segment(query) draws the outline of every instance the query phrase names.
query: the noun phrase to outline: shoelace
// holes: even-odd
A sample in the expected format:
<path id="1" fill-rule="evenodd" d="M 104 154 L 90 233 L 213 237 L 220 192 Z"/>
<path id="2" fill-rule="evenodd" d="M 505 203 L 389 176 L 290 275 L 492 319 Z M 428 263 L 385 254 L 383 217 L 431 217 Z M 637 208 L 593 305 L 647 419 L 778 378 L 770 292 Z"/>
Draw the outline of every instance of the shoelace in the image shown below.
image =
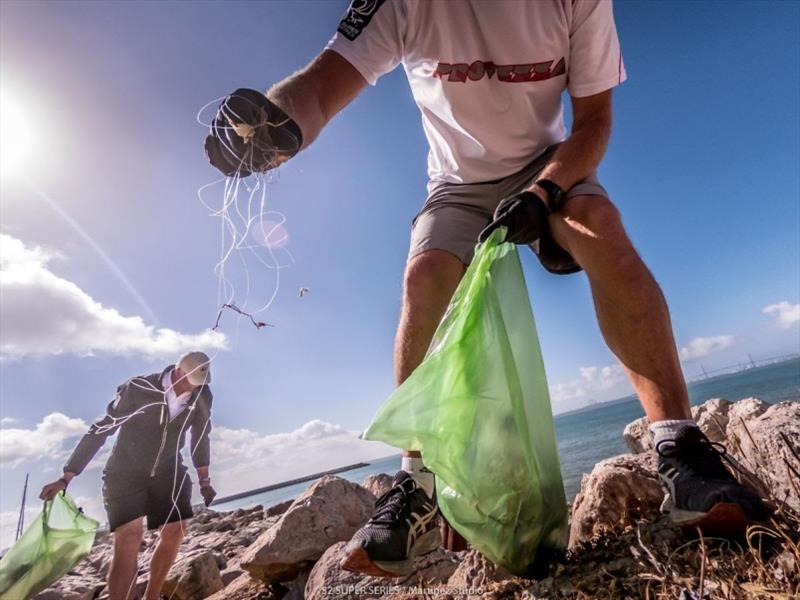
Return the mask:
<path id="1" fill-rule="evenodd" d="M 411 479 L 407 479 L 399 484 L 395 485 L 380 497 L 375 503 L 376 510 L 369 522 L 373 523 L 390 524 L 397 521 L 409 510 L 410 504 L 410 500 L 409 495 L 414 491 L 415 487 Z M 408 486 L 405 484 L 410 481 L 412 483 Z"/>
<path id="2" fill-rule="evenodd" d="M 661 457 L 674 459 L 702 477 L 713 479 L 732 480 L 733 477 L 723 464 L 723 458 L 730 463 L 726 448 L 722 444 L 709 441 L 704 435 L 694 440 L 677 444 L 671 440 L 663 440 L 656 445 L 656 451 Z"/>

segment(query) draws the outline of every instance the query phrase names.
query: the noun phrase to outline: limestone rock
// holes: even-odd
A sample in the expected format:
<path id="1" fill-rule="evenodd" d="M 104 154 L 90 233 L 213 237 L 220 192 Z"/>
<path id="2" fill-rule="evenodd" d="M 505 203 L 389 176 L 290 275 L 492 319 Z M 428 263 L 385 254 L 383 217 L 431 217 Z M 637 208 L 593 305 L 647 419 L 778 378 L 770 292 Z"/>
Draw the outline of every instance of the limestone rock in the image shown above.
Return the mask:
<path id="1" fill-rule="evenodd" d="M 619 523 L 633 522 L 638 519 L 655 519 L 658 515 L 658 511 L 663 495 L 656 473 L 656 457 L 651 453 L 643 454 L 627 454 L 607 459 L 597 464 L 589 475 L 584 475 L 580 492 L 573 503 L 569 542 L 569 546 L 573 547 L 580 542 L 590 539 L 604 529 L 610 528 Z"/>
<path id="2" fill-rule="evenodd" d="M 305 596 L 305 589 L 310 574 L 310 570 L 303 570 L 289 586 L 289 590 L 281 600 L 304 600 Z"/>
<path id="3" fill-rule="evenodd" d="M 234 567 L 229 567 L 222 571 L 220 574 L 223 586 L 227 586 L 246 572 L 244 570 L 237 566 L 232 566 Z"/>
<path id="4" fill-rule="evenodd" d="M 653 437 L 648 428 L 649 422 L 645 416 L 628 424 L 623 431 L 623 438 L 631 453 L 637 454 L 645 452 L 653 448 Z"/>
<path id="5" fill-rule="evenodd" d="M 223 589 L 208 597 L 206 600 L 250 600 L 254 599 L 263 600 L 276 600 L 281 597 L 281 593 L 275 594 L 261 582 L 254 580 L 248 574 L 244 573 L 229 584 Z"/>
<path id="6" fill-rule="evenodd" d="M 792 481 L 797 483 L 800 479 L 796 474 L 800 471 L 800 402 L 783 402 L 771 406 L 754 418 L 746 406 L 735 414 L 731 411 L 732 416 L 727 428 L 727 449 L 747 470 L 756 475 L 766 486 L 770 497 L 778 503 L 785 502 L 796 511 L 800 511 L 800 496 Z"/>
<path id="7" fill-rule="evenodd" d="M 264 517 L 267 518 L 272 517 L 279 516 L 286 512 L 293 502 L 294 501 L 290 499 L 272 506 L 264 511 Z"/>
<path id="8" fill-rule="evenodd" d="M 205 552 L 182 559 L 175 563 L 169 573 L 163 585 L 162 593 L 176 600 L 199 600 L 212 595 L 224 587 L 217 560 L 212 552 Z"/>
<path id="9" fill-rule="evenodd" d="M 484 596 L 491 589 L 495 583 L 516 579 L 516 577 L 503 568 L 490 561 L 475 549 L 464 552 L 460 563 L 447 583 L 447 587 L 462 594 L 464 598 L 476 598 Z M 473 590 L 477 593 L 472 594 L 467 591 Z"/>
<path id="10" fill-rule="evenodd" d="M 356 484 L 334 476 L 325 476 L 308 488 L 279 519 L 275 524 L 266 531 L 242 554 L 241 565 L 254 577 L 267 583 L 293 580 L 304 568 L 308 568 L 316 560 L 334 543 L 349 539 L 370 517 L 374 504 L 374 498 L 371 493 Z"/>
<path id="11" fill-rule="evenodd" d="M 342 570 L 340 564 L 343 558 L 346 542 L 340 542 L 330 547 L 315 564 L 309 576 L 305 589 L 305 600 L 321 600 L 327 598 L 357 598 L 365 600 L 400 596 L 417 586 L 443 587 L 458 566 L 458 555 L 443 549 L 438 549 L 417 559 L 415 563 L 415 572 L 409 576 L 392 579 L 362 575 Z M 421 593 L 415 597 L 424 597 Z"/>
<path id="12" fill-rule="evenodd" d="M 370 475 L 365 478 L 362 484 L 363 487 L 369 491 L 377 498 L 381 496 L 391 488 L 393 483 L 393 477 L 384 473 L 379 473 L 381 474 Z"/>

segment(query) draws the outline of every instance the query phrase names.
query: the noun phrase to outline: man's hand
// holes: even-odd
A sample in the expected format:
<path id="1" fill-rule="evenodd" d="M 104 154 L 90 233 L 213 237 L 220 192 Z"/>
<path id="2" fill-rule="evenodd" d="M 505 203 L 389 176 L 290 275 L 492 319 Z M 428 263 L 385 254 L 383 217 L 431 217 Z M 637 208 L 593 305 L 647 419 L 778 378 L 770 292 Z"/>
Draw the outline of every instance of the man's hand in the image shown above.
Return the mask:
<path id="1" fill-rule="evenodd" d="M 212 502 L 216 496 L 216 492 L 209 482 L 200 485 L 200 492 L 203 498 L 205 506 L 208 507 Z"/>
<path id="2" fill-rule="evenodd" d="M 42 489 L 39 496 L 40 499 L 48 501 L 53 499 L 59 492 L 66 490 L 67 484 L 64 479 L 59 479 L 45 485 Z"/>
<path id="3" fill-rule="evenodd" d="M 505 225 L 508 229 L 505 241 L 517 244 L 530 244 L 539 239 L 548 226 L 548 219 L 550 211 L 540 196 L 530 191 L 524 191 L 500 202 L 495 212 L 493 221 L 480 233 L 479 241 L 484 242 L 494 230 Z"/>
<path id="4" fill-rule="evenodd" d="M 238 175 L 244 178 L 254 172 L 265 172 L 278 166 L 296 154 L 302 146 L 302 134 L 298 125 L 281 109 L 259 91 L 242 88 L 235 91 L 222 102 L 211 125 L 210 132 L 205 141 L 205 150 L 211 164 L 227 176 Z"/>

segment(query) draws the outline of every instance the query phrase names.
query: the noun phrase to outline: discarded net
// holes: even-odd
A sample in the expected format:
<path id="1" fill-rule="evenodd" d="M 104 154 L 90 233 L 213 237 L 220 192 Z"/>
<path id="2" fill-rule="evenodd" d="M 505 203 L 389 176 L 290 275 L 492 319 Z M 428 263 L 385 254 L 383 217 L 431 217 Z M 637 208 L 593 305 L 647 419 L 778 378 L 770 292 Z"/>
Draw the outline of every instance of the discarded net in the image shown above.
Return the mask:
<path id="1" fill-rule="evenodd" d="M 516 573 L 527 573 L 531 567 L 543 567 L 551 555 L 563 552 L 567 534 L 567 508 L 560 470 L 548 390 L 537 333 L 516 247 L 503 241 L 506 228 L 501 228 L 479 247 L 436 332 L 424 361 L 384 404 L 362 437 L 421 452 L 426 466 L 435 473 L 439 507 L 451 525 L 477 549 L 493 561 Z"/>
<path id="2" fill-rule="evenodd" d="M 52 501 L 45 502 L 43 510 L 14 545 L 0 560 L 0 600 L 24 600 L 47 588 L 88 554 L 93 544 L 98 522 L 84 515 L 69 496 L 59 493 Z"/>

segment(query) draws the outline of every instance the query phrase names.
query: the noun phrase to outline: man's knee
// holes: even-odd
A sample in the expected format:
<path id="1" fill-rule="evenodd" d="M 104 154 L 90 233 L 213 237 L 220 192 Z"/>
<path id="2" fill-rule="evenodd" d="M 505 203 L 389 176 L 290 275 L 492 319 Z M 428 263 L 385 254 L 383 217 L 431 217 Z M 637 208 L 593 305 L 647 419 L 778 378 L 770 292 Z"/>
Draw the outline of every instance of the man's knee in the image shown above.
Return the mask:
<path id="1" fill-rule="evenodd" d="M 140 543 L 143 536 L 143 521 L 141 517 L 117 527 L 114 531 L 114 539 L 116 544 L 132 545 Z"/>
<path id="2" fill-rule="evenodd" d="M 169 541 L 180 541 L 184 536 L 186 524 L 186 521 L 177 521 L 168 523 L 162 526 L 160 533 L 160 538 Z"/>
<path id="3" fill-rule="evenodd" d="M 586 253 L 613 253 L 616 260 L 637 260 L 638 256 L 625 231 L 619 210 L 609 199 L 599 196 L 576 196 L 567 202 L 561 212 L 555 215 L 555 221 L 551 221 L 553 234 L 557 242 L 570 251 L 579 263 Z"/>
<path id="4" fill-rule="evenodd" d="M 448 252 L 440 250 L 430 250 L 413 257 L 409 262 L 406 268 L 404 280 L 404 302 L 423 301 L 429 297 L 452 292 L 463 274 L 465 268 L 462 262 L 454 255 Z"/>
<path id="5" fill-rule="evenodd" d="M 614 239 L 624 234 L 620 212 L 610 200 L 601 196 L 576 196 L 567 202 L 560 214 L 565 221 L 578 225 L 586 231 L 586 235 L 602 239 Z"/>

